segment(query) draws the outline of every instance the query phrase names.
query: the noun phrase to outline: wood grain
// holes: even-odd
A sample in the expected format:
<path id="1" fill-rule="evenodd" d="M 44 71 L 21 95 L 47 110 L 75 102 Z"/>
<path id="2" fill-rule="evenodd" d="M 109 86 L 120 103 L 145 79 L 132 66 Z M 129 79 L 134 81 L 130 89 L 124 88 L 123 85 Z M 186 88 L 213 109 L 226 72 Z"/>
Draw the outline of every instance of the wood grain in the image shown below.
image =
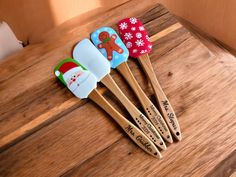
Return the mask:
<path id="1" fill-rule="evenodd" d="M 155 127 L 163 138 L 165 140 L 169 143 L 173 143 L 172 135 L 171 134 L 167 125 L 164 120 L 159 111 L 156 107 L 150 100 L 146 95 L 142 89 L 137 82 L 129 68 L 127 62 L 124 62 L 118 66 L 117 69 L 125 79 L 131 87 L 134 92 L 139 100 L 147 116 L 151 122 Z"/>
<path id="2" fill-rule="evenodd" d="M 48 110 L 54 107 L 59 106 L 69 99 L 73 97 L 73 96 L 69 91 L 56 81 L 52 71 L 58 61 L 71 55 L 71 49 L 76 42 L 89 35 L 88 31 L 89 29 L 94 30 L 94 27 L 99 27 L 99 25 L 95 19 L 88 24 L 81 27 L 73 28 L 73 32 L 64 31 L 65 34 L 63 39 L 56 39 L 61 42 L 49 41 L 39 45 L 32 45 L 27 47 L 19 54 L 11 57 L 6 60 L 0 61 L 1 78 L 0 79 L 0 113 L 1 117 L 0 128 L 0 137 L 5 136 L 23 126 L 47 111 Z M 130 5 L 134 5 L 135 1 L 129 4 L 125 4 L 117 9 L 118 10 L 108 12 L 109 16 L 114 16 L 122 18 L 131 15 L 131 11 L 127 11 L 123 16 L 118 12 L 121 9 L 128 9 Z M 107 14 L 101 14 L 100 19 L 106 19 L 107 24 L 114 24 L 115 19 L 107 17 Z M 146 6 L 138 7 L 134 14 L 138 14 L 143 9 L 148 9 L 152 5 L 148 4 Z M 19 58 L 24 58 L 19 61 L 18 62 Z M 58 117 L 57 113 L 54 117 Z M 16 79 L 20 82 L 15 82 Z M 63 91 L 57 91 L 63 89 Z M 83 100 L 81 103 L 85 103 Z"/>
<path id="3" fill-rule="evenodd" d="M 123 116 L 101 95 L 97 89 L 95 89 L 89 94 L 89 98 L 92 100 L 107 113 L 116 121 L 131 139 L 141 148 L 147 153 L 153 156 L 153 157 L 161 159 L 162 157 L 161 153 L 159 151 L 153 142 L 136 126 L 129 121 Z"/>
<path id="4" fill-rule="evenodd" d="M 167 148 L 164 141 L 161 136 L 158 132 L 154 125 L 150 122 L 146 116 L 127 98 L 117 85 L 110 75 L 111 74 L 107 74 L 106 76 L 102 78 L 101 82 L 113 93 L 127 110 L 130 114 L 133 119 L 136 123 L 139 128 L 149 137 L 151 141 L 161 149 L 164 150 Z"/>
<path id="5" fill-rule="evenodd" d="M 179 141 L 183 138 L 182 137 L 180 127 L 178 121 L 178 120 L 172 107 L 170 102 L 166 96 L 157 79 L 154 71 L 148 54 L 145 54 L 140 56 L 139 55 L 138 60 L 139 62 L 143 68 L 152 86 L 157 102 L 158 105 L 163 117 L 165 120 L 173 136 Z"/>
<path id="6" fill-rule="evenodd" d="M 53 120 L 48 122 L 35 131 L 29 133 L 24 137 L 3 150 L 0 154 L 0 176 L 114 176 L 114 174 L 118 176 L 202 176 L 221 173 L 228 170 L 230 176 L 234 170 L 236 139 L 235 117 L 236 109 L 236 96 L 235 92 L 236 86 L 236 66 L 235 57 L 229 54 L 224 56 L 224 52 L 215 47 L 216 53 L 203 44 L 187 30 L 183 27 L 179 28 L 166 36 L 159 39 L 153 43 L 153 50 L 150 54 L 151 61 L 155 72 L 162 87 L 176 112 L 182 131 L 183 141 L 169 145 L 167 151 L 163 152 L 163 160 L 159 161 L 148 155 L 131 142 L 115 122 L 111 120 L 109 116 L 97 106 L 89 101 L 72 102 L 71 108 L 62 107 L 57 109 L 73 97 L 57 80 L 53 75 L 53 69 L 59 60 L 69 56 L 74 44 L 81 39 L 88 36 L 94 29 L 104 25 L 113 26 L 118 20 L 127 16 L 138 16 L 144 24 L 150 35 L 157 33 L 178 22 L 163 6 L 156 4 L 149 0 L 144 3 L 140 0 L 133 0 L 99 16 L 97 21 L 92 21 L 64 32 L 59 38 L 40 44 L 27 47 L 20 53 L 0 62 L 1 77 L 0 82 L 0 120 L 1 139 L 31 122 L 42 115 Z M 154 101 L 153 93 L 144 73 L 136 60 L 129 60 L 128 63 L 135 77 L 146 94 Z M 140 107 L 139 103 L 122 77 L 113 71 L 112 76 L 122 90 L 135 105 Z M 124 108 L 117 101 L 113 96 L 105 91 L 104 95 L 113 105 L 118 107 L 124 115 L 128 115 Z M 220 172 L 216 170 L 219 164 L 222 168 Z M 50 113 L 55 108 L 55 112 Z"/>
<path id="7" fill-rule="evenodd" d="M 235 122 L 231 122 L 235 112 L 235 102 L 229 101 L 234 93 L 235 85 L 235 79 L 230 78 L 231 74 L 227 70 L 223 71 L 223 67 L 216 57 L 210 55 L 201 44 L 193 38 L 190 39 L 163 57 L 159 58 L 160 66 L 166 65 L 170 66 L 165 73 L 164 78 L 172 77 L 172 82 L 179 84 L 175 80 L 176 75 L 182 76 L 180 85 L 176 92 L 169 92 L 172 96 L 180 102 L 185 101 L 179 108 L 177 114 L 179 115 L 184 134 L 184 139 L 179 143 L 169 146 L 168 151 L 163 153 L 164 157 L 162 162 L 149 165 L 154 161 L 148 161 L 141 157 L 137 151 L 133 150 L 130 156 L 125 155 L 120 152 L 128 152 L 123 144 L 129 144 L 125 140 L 114 145 L 94 158 L 89 159 L 89 162 L 72 169 L 65 175 L 72 176 L 84 176 L 88 175 L 109 176 L 114 173 L 118 176 L 124 176 L 128 173 L 132 176 L 137 176 L 141 174 L 144 176 L 203 176 L 213 169 L 214 166 L 232 152 L 235 148 Z M 185 52 L 195 50 L 196 55 L 189 57 Z M 175 58 L 177 61 L 171 59 L 177 54 L 174 53 L 181 50 L 181 57 Z M 120 154 L 112 161 L 110 161 L 111 154 Z M 180 63 L 181 60 L 182 67 L 187 69 L 183 71 L 180 67 L 176 67 L 176 63 Z M 208 55 L 208 59 L 198 57 L 199 51 L 203 57 Z M 121 166 L 118 162 L 121 159 L 126 164 Z M 222 90 L 222 88 L 226 89 L 224 84 L 231 85 L 227 90 Z M 222 107 L 226 108 L 224 112 L 218 112 Z M 219 79 L 221 82 L 216 90 L 215 83 L 219 83 Z M 175 84 L 171 84 L 168 88 L 172 90 Z M 168 76 L 168 69 L 174 75 Z M 216 94 L 220 94 L 220 97 L 217 98 Z M 181 157 L 177 158 L 176 153 Z M 211 66 L 210 71 L 207 66 Z M 180 96 L 175 94 L 180 92 Z M 170 163 L 174 165 L 169 166 Z"/>
<path id="8" fill-rule="evenodd" d="M 174 2 L 170 0 L 164 0 L 162 1 L 172 13 L 187 20 L 196 26 L 210 35 L 223 42 L 232 48 L 236 49 L 236 37 L 234 32 L 236 29 L 236 24 L 234 23 L 235 19 L 235 15 L 236 11 L 234 10 L 236 7 L 236 1 L 228 1 L 220 0 L 216 1 L 212 0 L 207 1 L 203 0 L 196 1 L 192 0 L 181 0 Z"/>

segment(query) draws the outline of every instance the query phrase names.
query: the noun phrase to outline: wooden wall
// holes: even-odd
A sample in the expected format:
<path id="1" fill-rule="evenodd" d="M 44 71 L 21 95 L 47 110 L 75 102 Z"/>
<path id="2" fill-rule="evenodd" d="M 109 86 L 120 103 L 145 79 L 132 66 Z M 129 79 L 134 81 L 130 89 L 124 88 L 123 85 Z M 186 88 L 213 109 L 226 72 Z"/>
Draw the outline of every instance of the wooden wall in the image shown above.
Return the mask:
<path id="1" fill-rule="evenodd" d="M 130 0 L 85 0 L 66 0 L 26 0 L 22 1 L 16 0 L 0 0 L 0 20 L 5 20 L 12 27 L 18 38 L 24 41 L 28 40 L 32 43 L 40 41 L 45 33 L 74 17 L 81 15 L 84 20 L 89 19 L 86 17 L 91 17 L 95 18 L 97 14 L 126 2 Z M 199 28 L 235 49 L 236 49 L 236 0 L 230 0 L 227 1 L 223 0 L 180 0 L 176 1 L 170 0 L 155 0 L 163 4 L 173 13 L 189 21 Z"/>
<path id="2" fill-rule="evenodd" d="M 232 48 L 236 49 L 236 0 L 180 0 L 176 1 L 170 0 L 163 0 L 164 3 L 168 8 L 171 11 L 175 14 L 189 21 L 196 26 L 207 33 L 215 37 Z"/>
<path id="3" fill-rule="evenodd" d="M 4 20 L 8 23 L 16 34 L 19 39 L 25 41 L 29 40 L 31 44 L 32 43 L 39 42 L 42 38 L 45 33 L 60 25 L 64 22 L 76 16 L 83 15 L 84 20 L 85 19 L 92 16 L 95 18 L 97 14 L 112 8 L 123 3 L 129 0 L 69 0 L 21 0 L 0 0 L 0 21 Z"/>

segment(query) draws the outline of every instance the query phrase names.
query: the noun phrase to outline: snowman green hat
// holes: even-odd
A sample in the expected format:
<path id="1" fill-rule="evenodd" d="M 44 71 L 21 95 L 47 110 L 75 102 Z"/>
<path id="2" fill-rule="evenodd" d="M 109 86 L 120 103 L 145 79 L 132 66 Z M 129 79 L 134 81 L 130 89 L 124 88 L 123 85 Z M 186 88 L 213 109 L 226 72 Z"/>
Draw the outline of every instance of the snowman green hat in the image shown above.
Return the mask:
<path id="1" fill-rule="evenodd" d="M 82 69 L 86 70 L 86 68 L 82 66 L 79 62 L 71 58 L 67 58 L 65 59 L 60 62 L 59 63 L 54 70 L 54 74 L 58 77 L 63 84 L 67 86 L 66 81 L 64 79 L 63 75 L 64 75 L 70 70 L 77 67 L 82 67 Z"/>
<path id="2" fill-rule="evenodd" d="M 56 75 L 63 84 L 77 97 L 83 99 L 83 98 L 87 98 L 90 93 L 97 87 L 97 78 L 90 72 L 80 64 L 80 63 L 73 59 L 69 58 L 63 60 L 58 64 L 54 70 L 55 75 Z"/>

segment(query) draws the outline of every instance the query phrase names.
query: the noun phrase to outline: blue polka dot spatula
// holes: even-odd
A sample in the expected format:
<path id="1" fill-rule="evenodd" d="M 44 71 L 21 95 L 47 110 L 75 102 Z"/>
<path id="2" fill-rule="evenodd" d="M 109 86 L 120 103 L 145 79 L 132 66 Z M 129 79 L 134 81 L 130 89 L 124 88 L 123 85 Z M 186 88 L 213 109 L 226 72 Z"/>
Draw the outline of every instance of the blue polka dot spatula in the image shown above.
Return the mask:
<path id="1" fill-rule="evenodd" d="M 131 71 L 127 63 L 129 52 L 128 50 L 122 41 L 117 34 L 112 28 L 108 27 L 102 27 L 95 31 L 91 34 L 91 39 L 94 44 L 99 50 L 108 60 L 110 62 L 111 68 L 115 69 L 116 68 L 126 80 L 129 84 L 138 98 L 147 116 L 152 123 L 161 135 L 167 142 L 171 143 L 173 142 L 171 134 L 167 125 L 161 114 L 155 106 L 146 95 L 136 80 Z M 130 36 L 126 36 L 132 39 L 134 37 Z"/>

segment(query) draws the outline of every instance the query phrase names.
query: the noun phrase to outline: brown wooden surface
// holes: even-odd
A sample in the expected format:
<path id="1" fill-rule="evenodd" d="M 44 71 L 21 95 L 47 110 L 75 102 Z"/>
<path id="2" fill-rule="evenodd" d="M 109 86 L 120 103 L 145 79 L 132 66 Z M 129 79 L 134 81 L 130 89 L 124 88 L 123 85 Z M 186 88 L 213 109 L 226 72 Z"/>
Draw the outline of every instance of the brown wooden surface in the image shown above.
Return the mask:
<path id="1" fill-rule="evenodd" d="M 153 157 L 161 159 L 162 157 L 161 153 L 160 152 L 157 148 L 156 146 L 149 137 L 145 135 L 143 131 L 137 126 L 132 123 L 126 118 L 119 113 L 102 95 L 97 89 L 94 89 L 89 95 L 89 99 L 90 99 L 95 103 L 101 108 L 115 120 L 117 124 L 121 125 L 120 126 L 126 133 L 134 142 L 135 143 L 147 153 L 153 156 Z M 139 141 L 141 137 L 143 141 Z M 142 143 L 144 141 L 147 143 Z"/>
<path id="2" fill-rule="evenodd" d="M 103 79 L 102 77 L 101 83 L 103 83 L 108 89 L 108 90 L 112 92 L 127 110 L 132 118 L 135 122 L 138 127 L 146 134 L 146 136 L 150 138 L 155 145 L 157 145 L 160 149 L 165 150 L 166 150 L 167 147 L 166 147 L 165 143 L 160 134 L 154 126 L 146 116 L 129 100 L 120 89 L 119 87 L 113 79 L 110 74 L 107 74 Z"/>
<path id="3" fill-rule="evenodd" d="M 113 26 L 120 19 L 127 16 L 138 16 L 145 25 L 150 35 L 157 33 L 178 22 L 166 9 L 150 0 L 143 4 L 141 0 L 133 0 L 101 15 L 84 25 L 65 31 L 61 36 L 40 44 L 27 47 L 20 53 L 0 62 L 0 146 L 1 151 L 0 158 L 0 176 L 7 176 L 139 176 L 230 176 L 235 170 L 236 123 L 235 119 L 236 107 L 236 64 L 235 57 L 228 55 L 224 56 L 222 52 L 216 53 L 209 49 L 183 27 L 155 41 L 150 56 L 153 66 L 162 87 L 170 100 L 179 120 L 182 131 L 183 141 L 169 145 L 167 150 L 163 153 L 163 160 L 159 161 L 143 152 L 133 143 L 108 115 L 92 102 L 87 100 L 82 101 L 75 99 L 71 93 L 59 83 L 53 74 L 53 69 L 59 60 L 71 55 L 71 50 L 74 44 L 83 38 L 88 37 L 90 32 L 99 27 L 105 25 Z M 144 90 L 154 102 L 153 92 L 145 77 L 141 67 L 136 60 L 129 60 L 129 65 L 136 78 Z M 115 71 L 112 74 L 124 93 L 139 107 L 141 106 L 124 80 Z M 129 116 L 112 94 L 105 92 L 106 98 L 119 108 L 124 115 Z"/>
<path id="4" fill-rule="evenodd" d="M 164 140 L 168 143 L 173 143 L 173 141 L 172 136 L 166 123 L 164 119 L 158 109 L 151 101 L 144 92 L 133 75 L 127 63 L 128 62 L 124 62 L 118 66 L 117 69 L 119 72 L 127 82 L 134 92 L 139 100 L 140 104 L 141 104 L 144 111 L 151 122 L 155 127 L 158 131 Z"/>
<path id="5" fill-rule="evenodd" d="M 149 54 L 144 54 L 137 59 L 144 70 L 152 86 L 157 103 L 162 114 L 164 119 L 165 119 L 172 134 L 178 141 L 181 141 L 182 139 L 181 130 L 178 122 L 178 118 L 176 116 L 175 112 L 172 107 L 170 102 L 164 92 L 156 77 L 156 75 L 151 63 L 150 59 Z"/>

